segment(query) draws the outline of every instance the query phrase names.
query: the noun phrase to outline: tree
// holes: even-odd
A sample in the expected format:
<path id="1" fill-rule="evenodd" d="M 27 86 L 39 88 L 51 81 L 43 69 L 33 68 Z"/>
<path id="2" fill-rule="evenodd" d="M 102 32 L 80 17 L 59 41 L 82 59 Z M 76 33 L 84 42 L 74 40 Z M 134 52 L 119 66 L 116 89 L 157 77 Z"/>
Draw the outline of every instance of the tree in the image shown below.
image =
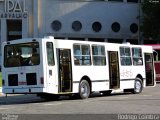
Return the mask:
<path id="1" fill-rule="evenodd" d="M 143 34 L 143 37 L 148 39 L 152 39 L 156 40 L 160 42 L 160 0 L 144 0 L 144 2 L 142 4 L 143 17 L 142 22 L 141 30 Z"/>

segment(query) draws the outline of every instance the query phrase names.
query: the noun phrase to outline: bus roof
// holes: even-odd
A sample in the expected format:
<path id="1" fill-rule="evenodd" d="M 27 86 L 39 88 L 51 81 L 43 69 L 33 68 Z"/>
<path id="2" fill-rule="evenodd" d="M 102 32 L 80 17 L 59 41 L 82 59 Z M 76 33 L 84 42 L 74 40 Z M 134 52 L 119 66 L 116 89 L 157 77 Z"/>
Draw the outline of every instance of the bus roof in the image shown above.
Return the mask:
<path id="1" fill-rule="evenodd" d="M 154 49 L 158 49 L 156 50 L 160 49 L 160 44 L 147 44 L 147 46 L 152 46 L 153 48 Z"/>

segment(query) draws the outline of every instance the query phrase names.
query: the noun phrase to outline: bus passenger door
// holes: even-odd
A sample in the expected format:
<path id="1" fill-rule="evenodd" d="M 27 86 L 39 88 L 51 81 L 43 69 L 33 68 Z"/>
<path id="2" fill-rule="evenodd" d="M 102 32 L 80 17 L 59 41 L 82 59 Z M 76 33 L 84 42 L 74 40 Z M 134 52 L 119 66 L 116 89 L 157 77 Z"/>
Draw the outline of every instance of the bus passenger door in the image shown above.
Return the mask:
<path id="1" fill-rule="evenodd" d="M 154 84 L 154 72 L 153 59 L 153 54 L 151 53 L 145 53 L 145 66 L 146 80 L 146 86 L 153 86 Z"/>
<path id="2" fill-rule="evenodd" d="M 59 85 L 59 92 L 72 92 L 72 74 L 71 59 L 71 50 L 69 49 L 57 49 L 58 57 L 57 56 L 58 60 L 59 68 L 58 66 Z"/>
<path id="3" fill-rule="evenodd" d="M 110 51 L 108 52 L 109 58 L 109 72 L 110 78 L 109 76 L 110 82 L 110 89 L 116 89 L 120 88 L 120 80 L 119 65 L 118 56 L 118 52 L 114 51 Z"/>

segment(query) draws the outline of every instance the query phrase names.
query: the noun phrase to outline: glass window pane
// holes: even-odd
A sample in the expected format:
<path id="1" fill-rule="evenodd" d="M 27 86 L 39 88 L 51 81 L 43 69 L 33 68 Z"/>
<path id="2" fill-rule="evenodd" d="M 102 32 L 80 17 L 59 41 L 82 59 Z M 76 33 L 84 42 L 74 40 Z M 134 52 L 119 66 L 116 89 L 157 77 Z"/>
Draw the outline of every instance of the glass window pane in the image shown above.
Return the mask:
<path id="1" fill-rule="evenodd" d="M 47 54 L 48 64 L 49 66 L 53 66 L 55 64 L 54 59 L 54 54 L 53 47 L 53 43 L 49 42 L 47 44 L 47 48 L 46 46 L 47 50 Z"/>
<path id="2" fill-rule="evenodd" d="M 74 45 L 73 48 L 74 46 L 73 50 L 74 48 L 74 55 L 81 55 L 80 45 Z"/>
<path id="3" fill-rule="evenodd" d="M 125 54 L 126 56 L 130 56 L 130 48 L 125 48 Z"/>
<path id="4" fill-rule="evenodd" d="M 143 65 L 142 52 L 141 48 L 132 48 L 132 53 L 133 61 L 133 65 Z"/>
<path id="5" fill-rule="evenodd" d="M 106 61 L 105 57 L 94 56 L 93 59 L 93 64 L 96 65 L 106 65 Z"/>
<path id="6" fill-rule="evenodd" d="M 90 55 L 90 52 L 89 45 L 84 45 L 80 46 L 82 47 L 82 55 Z"/>
<path id="7" fill-rule="evenodd" d="M 5 46 L 5 51 L 4 56 L 5 54 L 4 60 L 5 58 L 4 62 L 5 60 L 4 66 L 7 67 L 16 67 L 23 66 L 36 65 L 40 64 L 40 53 L 39 46 L 38 42 L 33 42 L 29 43 L 19 44 L 9 45 Z"/>
<path id="8" fill-rule="evenodd" d="M 120 50 L 120 56 L 125 56 L 124 48 L 121 47 Z"/>

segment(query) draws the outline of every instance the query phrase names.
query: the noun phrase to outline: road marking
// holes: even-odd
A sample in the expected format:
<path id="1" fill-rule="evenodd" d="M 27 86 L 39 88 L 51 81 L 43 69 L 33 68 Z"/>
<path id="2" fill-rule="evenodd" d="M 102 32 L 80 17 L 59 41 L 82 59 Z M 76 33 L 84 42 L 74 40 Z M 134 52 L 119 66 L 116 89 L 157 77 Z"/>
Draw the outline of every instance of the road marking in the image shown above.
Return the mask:
<path id="1" fill-rule="evenodd" d="M 0 110 L 3 110 L 8 109 L 10 108 L 0 108 Z"/>
<path id="2" fill-rule="evenodd" d="M 52 104 L 43 104 L 46 106 L 52 106 L 61 105 L 63 103 L 56 103 Z"/>
<path id="3" fill-rule="evenodd" d="M 115 100 L 116 98 L 121 100 L 122 99 L 126 99 L 130 97 L 116 97 Z"/>
<path id="4" fill-rule="evenodd" d="M 85 103 L 92 102 L 94 101 L 92 100 L 84 100 L 83 102 Z"/>
<path id="5" fill-rule="evenodd" d="M 142 96 L 149 97 L 153 95 L 151 95 L 144 95 Z"/>

